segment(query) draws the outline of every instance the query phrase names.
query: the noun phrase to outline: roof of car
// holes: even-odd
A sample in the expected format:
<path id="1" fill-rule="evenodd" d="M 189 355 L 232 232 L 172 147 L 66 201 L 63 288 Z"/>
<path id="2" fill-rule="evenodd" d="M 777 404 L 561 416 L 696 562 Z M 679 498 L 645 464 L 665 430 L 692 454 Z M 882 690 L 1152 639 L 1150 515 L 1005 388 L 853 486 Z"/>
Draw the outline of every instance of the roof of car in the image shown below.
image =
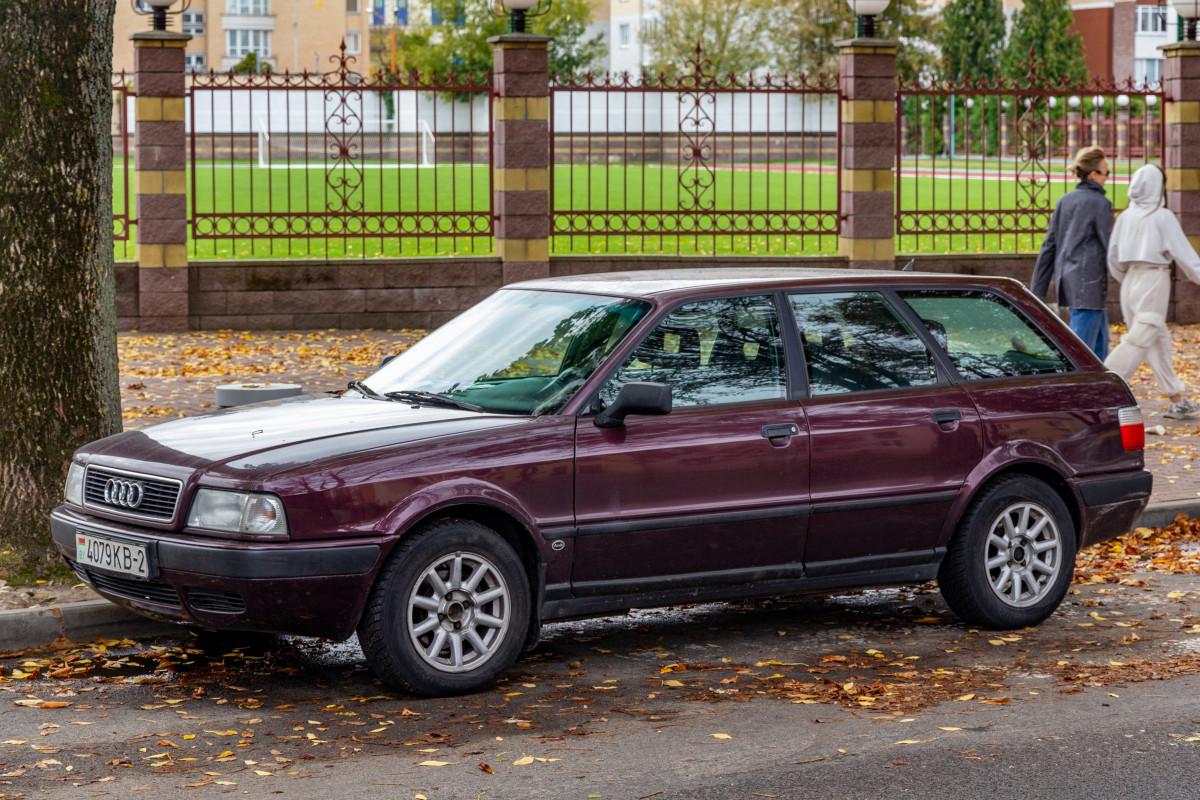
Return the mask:
<path id="1" fill-rule="evenodd" d="M 888 270 L 863 270 L 762 267 L 758 268 L 701 268 L 603 273 L 536 279 L 507 285 L 503 288 L 568 291 L 626 297 L 645 297 L 740 287 L 751 288 L 770 288 L 807 283 L 846 283 L 905 282 L 926 283 L 931 281 L 996 285 L 1006 279 L 936 273 L 925 273 Z"/>

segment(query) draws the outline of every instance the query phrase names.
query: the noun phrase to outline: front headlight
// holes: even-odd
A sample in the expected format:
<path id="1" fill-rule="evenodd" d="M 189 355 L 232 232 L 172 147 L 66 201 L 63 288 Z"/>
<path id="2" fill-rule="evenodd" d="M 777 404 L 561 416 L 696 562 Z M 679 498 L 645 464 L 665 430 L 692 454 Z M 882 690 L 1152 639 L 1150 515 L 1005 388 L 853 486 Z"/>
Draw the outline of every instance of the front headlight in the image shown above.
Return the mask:
<path id="1" fill-rule="evenodd" d="M 71 462 L 65 484 L 64 497 L 66 502 L 73 505 L 82 506 L 83 500 L 84 467 L 76 462 Z"/>
<path id="2" fill-rule="evenodd" d="M 288 532 L 285 513 L 281 500 L 273 495 L 201 488 L 197 491 L 186 523 L 191 526 L 210 530 L 235 533 L 286 536 Z"/>

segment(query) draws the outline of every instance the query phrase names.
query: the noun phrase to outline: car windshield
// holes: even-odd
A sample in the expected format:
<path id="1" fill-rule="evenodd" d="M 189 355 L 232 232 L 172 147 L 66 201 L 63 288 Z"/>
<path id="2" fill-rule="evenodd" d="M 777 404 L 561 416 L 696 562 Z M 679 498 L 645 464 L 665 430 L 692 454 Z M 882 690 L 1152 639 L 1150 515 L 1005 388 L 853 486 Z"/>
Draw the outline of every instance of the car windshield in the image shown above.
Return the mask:
<path id="1" fill-rule="evenodd" d="M 365 380 L 367 388 L 381 396 L 396 392 L 395 400 L 421 402 L 415 393 L 431 393 L 477 406 L 484 411 L 530 415 L 552 414 L 560 410 L 651 307 L 643 301 L 603 296 L 513 289 L 498 292 L 436 330 Z"/>

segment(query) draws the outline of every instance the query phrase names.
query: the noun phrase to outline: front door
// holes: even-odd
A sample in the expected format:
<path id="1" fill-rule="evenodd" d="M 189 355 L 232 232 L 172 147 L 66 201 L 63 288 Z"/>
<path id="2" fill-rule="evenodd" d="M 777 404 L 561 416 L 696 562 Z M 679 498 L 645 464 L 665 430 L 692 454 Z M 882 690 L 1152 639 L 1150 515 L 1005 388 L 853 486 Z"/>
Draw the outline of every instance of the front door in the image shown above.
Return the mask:
<path id="1" fill-rule="evenodd" d="M 720 298 L 687 304 L 674 310 L 641 342 L 603 390 L 600 400 L 610 403 L 624 382 L 655 381 L 672 386 L 674 409 L 667 417 L 629 416 L 622 428 L 599 428 L 583 417 L 577 428 L 576 497 L 577 536 L 572 584 L 575 595 L 626 594 L 662 589 L 728 585 L 800 575 L 808 502 L 808 436 L 802 408 L 790 398 L 777 312 L 771 295 Z"/>

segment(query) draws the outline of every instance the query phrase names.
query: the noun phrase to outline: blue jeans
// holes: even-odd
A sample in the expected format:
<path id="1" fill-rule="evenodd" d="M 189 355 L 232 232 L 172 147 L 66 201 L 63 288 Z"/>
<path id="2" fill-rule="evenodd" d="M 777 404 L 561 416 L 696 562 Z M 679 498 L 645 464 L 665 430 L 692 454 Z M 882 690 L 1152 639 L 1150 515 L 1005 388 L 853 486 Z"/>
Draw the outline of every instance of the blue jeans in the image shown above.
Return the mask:
<path id="1" fill-rule="evenodd" d="M 1107 357 L 1109 342 L 1109 332 L 1106 311 L 1098 309 L 1079 309 L 1071 308 L 1070 313 L 1069 327 L 1096 355 L 1102 361 Z"/>

